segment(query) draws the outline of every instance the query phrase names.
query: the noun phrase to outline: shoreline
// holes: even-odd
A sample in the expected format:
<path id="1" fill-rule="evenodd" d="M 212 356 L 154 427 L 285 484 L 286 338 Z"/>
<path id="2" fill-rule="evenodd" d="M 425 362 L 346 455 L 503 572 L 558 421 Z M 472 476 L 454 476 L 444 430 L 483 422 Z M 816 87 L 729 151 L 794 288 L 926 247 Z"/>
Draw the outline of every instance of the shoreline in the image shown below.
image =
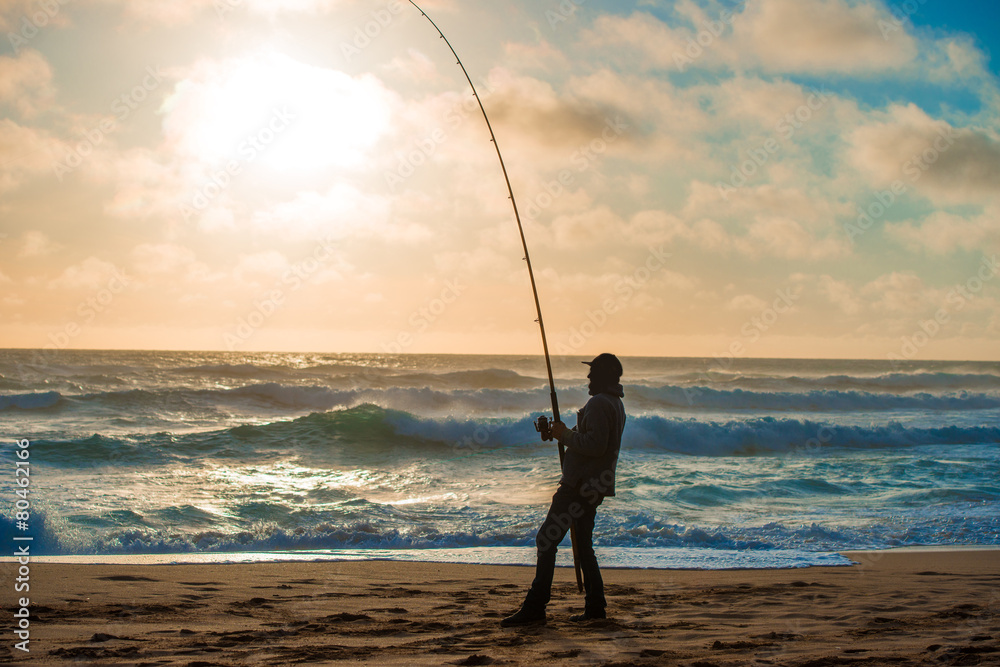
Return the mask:
<path id="1" fill-rule="evenodd" d="M 580 624 L 567 620 L 583 606 L 570 570 L 558 570 L 546 626 L 503 629 L 498 620 L 518 608 L 530 582 L 531 571 L 519 566 L 370 561 L 171 565 L 166 567 L 31 562 L 31 664 L 60 665 L 79 660 L 105 665 L 335 664 L 347 660 L 380 665 L 594 665 L 712 664 L 721 667 L 762 663 L 777 665 L 985 665 L 1000 662 L 1000 549 L 941 549 L 933 551 L 899 550 L 844 552 L 857 562 L 854 566 L 758 570 L 684 570 L 608 569 L 604 573 L 609 619 Z M 8 628 L 8 641 L 0 650 L 0 660 L 23 659 Z M 0 568 L 9 591 L 16 567 L 5 561 Z"/>
<path id="2" fill-rule="evenodd" d="M 32 556 L 32 562 L 69 565 L 102 565 L 115 566 L 240 564 L 271 563 L 397 562 L 520 567 L 534 567 L 532 547 L 486 547 L 482 548 L 428 549 L 338 549 L 228 552 L 192 552 L 133 554 L 73 554 Z M 745 566 L 722 566 L 620 565 L 613 559 L 600 559 L 610 551 L 675 552 L 692 559 L 718 552 L 736 554 L 799 553 L 776 550 L 756 552 L 752 550 L 725 550 L 686 548 L 660 548 L 642 549 L 597 547 L 602 570 L 644 570 L 699 571 L 804 569 L 810 567 L 849 567 L 857 564 L 857 558 L 864 554 L 1000 551 L 1000 545 L 922 545 L 876 549 L 856 549 L 828 552 L 805 552 L 823 556 L 841 556 L 851 562 L 819 562 L 802 564 Z M 572 567 L 568 548 L 561 548 L 557 562 L 559 569 Z M 13 556 L 0 556 L 0 563 L 13 563 Z M 470 560 L 475 556 L 494 556 L 495 560 Z M 507 560 L 500 559 L 493 551 L 500 551 Z"/>

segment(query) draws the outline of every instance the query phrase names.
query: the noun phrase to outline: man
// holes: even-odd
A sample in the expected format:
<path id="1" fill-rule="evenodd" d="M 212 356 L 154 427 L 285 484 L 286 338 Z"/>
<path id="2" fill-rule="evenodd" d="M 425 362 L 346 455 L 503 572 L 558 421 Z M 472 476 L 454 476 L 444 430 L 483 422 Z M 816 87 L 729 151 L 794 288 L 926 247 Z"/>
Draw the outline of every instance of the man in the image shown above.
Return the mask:
<path id="1" fill-rule="evenodd" d="M 617 356 L 603 352 L 589 363 L 589 393 L 591 397 L 578 415 L 577 426 L 570 430 L 560 421 L 553 422 L 552 433 L 566 448 L 560 482 L 547 515 L 536 536 L 537 556 L 535 577 L 520 610 L 500 622 L 505 627 L 546 623 L 545 609 L 550 598 L 557 548 L 571 525 L 575 523 L 578 555 L 586 592 L 584 613 L 569 617 L 572 622 L 606 618 L 606 604 L 602 580 L 592 542 L 596 510 L 606 496 L 615 496 L 615 474 L 623 429 L 626 417 L 621 399 L 624 395 L 620 380 L 623 370 Z"/>

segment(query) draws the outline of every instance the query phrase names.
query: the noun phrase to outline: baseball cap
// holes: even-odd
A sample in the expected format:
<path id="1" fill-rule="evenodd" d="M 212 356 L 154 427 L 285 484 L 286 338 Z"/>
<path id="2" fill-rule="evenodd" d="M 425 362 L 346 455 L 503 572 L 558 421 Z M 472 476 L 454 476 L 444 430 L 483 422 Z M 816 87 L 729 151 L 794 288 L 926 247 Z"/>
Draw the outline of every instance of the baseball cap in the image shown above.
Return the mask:
<path id="1" fill-rule="evenodd" d="M 602 373 L 606 373 L 621 377 L 623 370 L 620 360 L 614 354 L 608 353 L 601 353 L 591 361 L 581 362 L 588 365 L 594 370 Z"/>

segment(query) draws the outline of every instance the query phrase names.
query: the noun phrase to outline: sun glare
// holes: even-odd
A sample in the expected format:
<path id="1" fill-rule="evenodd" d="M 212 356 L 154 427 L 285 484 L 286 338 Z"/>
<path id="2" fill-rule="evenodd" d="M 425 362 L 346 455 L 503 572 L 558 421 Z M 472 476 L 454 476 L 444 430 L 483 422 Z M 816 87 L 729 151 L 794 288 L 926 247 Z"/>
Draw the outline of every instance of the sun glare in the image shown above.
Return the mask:
<path id="1" fill-rule="evenodd" d="M 352 77 L 342 72 L 303 64 L 279 53 L 266 53 L 220 62 L 201 62 L 188 78 L 180 82 L 165 106 L 165 134 L 177 150 L 208 165 L 219 165 L 234 160 L 244 163 L 259 163 L 282 171 L 331 167 L 355 167 L 364 164 L 368 152 L 388 127 L 392 95 L 372 76 Z"/>

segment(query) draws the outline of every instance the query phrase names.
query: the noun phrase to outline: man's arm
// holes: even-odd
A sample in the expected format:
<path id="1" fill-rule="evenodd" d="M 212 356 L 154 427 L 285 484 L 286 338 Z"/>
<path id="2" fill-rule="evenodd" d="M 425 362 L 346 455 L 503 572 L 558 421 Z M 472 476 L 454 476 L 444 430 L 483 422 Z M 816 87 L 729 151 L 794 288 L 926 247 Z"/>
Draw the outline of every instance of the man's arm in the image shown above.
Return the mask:
<path id="1" fill-rule="evenodd" d="M 607 449 L 610 438 L 612 423 L 610 408 L 605 401 L 595 402 L 599 400 L 595 397 L 592 401 L 596 403 L 587 413 L 587 419 L 588 433 L 581 433 L 564 428 L 552 431 L 561 444 L 586 456 L 594 457 L 601 456 Z"/>

